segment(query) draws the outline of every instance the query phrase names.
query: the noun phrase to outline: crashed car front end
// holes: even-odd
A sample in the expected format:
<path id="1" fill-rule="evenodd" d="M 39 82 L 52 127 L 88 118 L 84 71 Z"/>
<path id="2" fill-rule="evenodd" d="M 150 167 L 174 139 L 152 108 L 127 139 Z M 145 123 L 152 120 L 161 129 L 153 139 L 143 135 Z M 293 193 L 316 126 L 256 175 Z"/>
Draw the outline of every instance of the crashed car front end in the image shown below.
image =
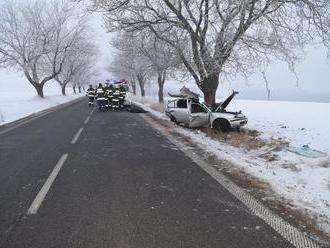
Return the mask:
<path id="1" fill-rule="evenodd" d="M 247 124 L 248 120 L 248 118 L 243 114 L 239 112 L 212 112 L 211 115 L 210 120 L 212 129 L 213 128 L 215 128 L 214 123 L 216 123 L 217 120 L 226 120 L 226 121 L 228 124 L 230 129 L 238 129 L 242 127 Z"/>
<path id="2" fill-rule="evenodd" d="M 229 119 L 230 124 L 233 129 L 236 129 L 241 127 L 247 124 L 248 120 L 248 118 L 244 115 L 240 113 L 237 114 L 233 116 L 233 117 Z"/>

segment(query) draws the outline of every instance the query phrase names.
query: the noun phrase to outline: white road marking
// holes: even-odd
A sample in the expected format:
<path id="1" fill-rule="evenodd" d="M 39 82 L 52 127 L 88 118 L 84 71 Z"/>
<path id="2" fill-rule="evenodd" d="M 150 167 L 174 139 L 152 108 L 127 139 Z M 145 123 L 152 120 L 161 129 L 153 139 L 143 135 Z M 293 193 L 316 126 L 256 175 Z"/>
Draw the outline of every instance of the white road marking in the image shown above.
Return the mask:
<path id="1" fill-rule="evenodd" d="M 85 128 L 80 128 L 76 134 L 71 142 L 71 144 L 75 144 L 78 140 L 81 134 L 84 129 Z"/>
<path id="2" fill-rule="evenodd" d="M 57 110 L 55 110 L 45 113 L 43 113 L 37 116 L 34 116 L 25 121 L 23 121 L 13 126 L 9 127 L 2 131 L 0 131 L 0 135 L 4 134 L 19 127 L 23 126 L 33 121 L 46 115 L 56 111 Z"/>
<path id="3" fill-rule="evenodd" d="M 84 122 L 85 125 L 88 124 L 89 120 L 90 120 L 91 116 L 88 116 Z"/>
<path id="4" fill-rule="evenodd" d="M 46 196 L 49 190 L 56 178 L 58 174 L 68 157 L 68 154 L 63 154 L 57 163 L 52 172 L 39 192 L 28 210 L 27 214 L 29 215 L 33 215 L 36 214 Z"/>
<path id="5" fill-rule="evenodd" d="M 292 244 L 295 248 L 319 248 L 319 245 L 311 239 L 304 233 L 299 230 L 286 221 L 276 214 L 270 209 L 265 206 L 243 189 L 238 186 L 225 176 L 207 163 L 195 154 L 192 151 L 185 147 L 171 135 L 165 132 L 161 125 L 152 120 L 151 118 L 144 114 L 140 115 L 151 125 L 150 126 L 157 130 L 166 138 L 179 149 L 188 157 L 206 172 L 241 202 L 257 216 L 261 219 L 271 227 L 278 233 Z"/>

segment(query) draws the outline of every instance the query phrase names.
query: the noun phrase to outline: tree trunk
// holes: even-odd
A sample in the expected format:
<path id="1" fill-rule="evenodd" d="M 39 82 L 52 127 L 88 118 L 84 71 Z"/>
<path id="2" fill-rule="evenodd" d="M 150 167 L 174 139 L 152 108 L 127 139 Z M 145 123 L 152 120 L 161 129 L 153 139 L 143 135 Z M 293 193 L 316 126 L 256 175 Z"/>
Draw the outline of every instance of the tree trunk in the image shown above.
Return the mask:
<path id="1" fill-rule="evenodd" d="M 217 74 L 213 74 L 211 75 L 210 75 L 202 81 L 202 84 L 201 89 L 204 95 L 204 99 L 206 104 L 212 109 L 215 107 L 216 99 L 216 93 L 219 83 L 219 75 Z"/>
<path id="2" fill-rule="evenodd" d="M 164 101 L 164 96 L 163 92 L 165 79 L 165 75 L 162 75 L 165 73 L 162 73 L 158 75 L 158 84 L 159 88 L 158 93 L 159 103 L 163 103 Z"/>
<path id="3" fill-rule="evenodd" d="M 73 88 L 74 94 L 78 93 L 76 91 L 76 86 L 75 85 L 71 88 Z"/>
<path id="4" fill-rule="evenodd" d="M 131 82 L 132 89 L 133 91 L 133 95 L 136 95 L 136 82 Z"/>
<path id="5" fill-rule="evenodd" d="M 142 77 L 138 77 L 139 87 L 140 87 L 141 95 L 143 98 L 145 95 L 145 87 L 144 89 L 145 84 L 144 79 Z"/>
<path id="6" fill-rule="evenodd" d="M 143 97 L 145 97 L 145 91 L 144 86 L 144 82 L 139 82 L 139 84 L 142 98 Z"/>
<path id="7" fill-rule="evenodd" d="M 81 86 L 78 86 L 78 90 L 80 94 L 81 92 Z"/>
<path id="8" fill-rule="evenodd" d="M 62 95 L 66 95 L 66 85 L 64 84 L 65 85 L 61 85 L 62 91 Z"/>
<path id="9" fill-rule="evenodd" d="M 44 98 L 43 88 L 44 84 L 37 84 L 39 83 L 33 85 L 37 92 L 38 96 L 41 96 L 39 97 Z"/>

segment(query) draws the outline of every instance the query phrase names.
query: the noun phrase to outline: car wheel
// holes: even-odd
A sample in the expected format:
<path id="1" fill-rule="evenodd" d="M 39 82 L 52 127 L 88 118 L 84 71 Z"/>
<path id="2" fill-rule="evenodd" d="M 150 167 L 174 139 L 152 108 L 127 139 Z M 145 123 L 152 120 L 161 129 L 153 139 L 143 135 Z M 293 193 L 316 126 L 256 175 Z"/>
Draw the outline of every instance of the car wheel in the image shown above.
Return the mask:
<path id="1" fill-rule="evenodd" d="M 213 123 L 212 127 L 217 130 L 221 131 L 222 132 L 229 132 L 231 129 L 230 123 L 227 120 L 223 119 L 216 119 Z"/>

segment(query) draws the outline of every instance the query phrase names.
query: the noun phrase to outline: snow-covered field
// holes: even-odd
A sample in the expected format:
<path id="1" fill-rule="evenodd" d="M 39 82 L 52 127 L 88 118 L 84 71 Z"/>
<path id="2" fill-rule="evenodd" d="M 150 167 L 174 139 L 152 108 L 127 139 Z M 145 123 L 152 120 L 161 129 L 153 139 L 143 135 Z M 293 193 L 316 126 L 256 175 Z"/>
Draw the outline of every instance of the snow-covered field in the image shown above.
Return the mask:
<path id="1" fill-rule="evenodd" d="M 235 100 L 231 104 L 228 110 L 241 110 L 248 116 L 249 120 L 248 129 L 255 129 L 262 133 L 261 138 L 267 140 L 280 138 L 290 142 L 290 146 L 295 146 L 299 147 L 307 144 L 312 148 L 327 152 L 327 157 L 315 159 L 304 157 L 285 150 L 273 153 L 279 156 L 278 161 L 269 161 L 261 157 L 268 151 L 269 147 L 249 151 L 214 140 L 208 137 L 203 133 L 197 133 L 193 131 L 176 126 L 177 131 L 189 137 L 203 149 L 214 154 L 220 158 L 230 161 L 237 168 L 242 169 L 246 172 L 268 183 L 277 194 L 276 198 L 287 203 L 289 208 L 297 209 L 311 218 L 317 221 L 318 227 L 330 234 L 330 124 L 330 103 L 289 102 L 269 101 Z M 151 109 L 149 107 L 155 105 L 156 100 L 152 98 L 148 98 L 147 100 L 143 100 L 144 106 L 156 116 L 163 119 L 166 118 L 165 115 Z"/>
<path id="2" fill-rule="evenodd" d="M 312 148 L 324 151 L 330 153 L 330 103 L 300 102 L 267 101 L 241 100 L 237 100 L 228 108 L 231 109 L 242 110 L 249 118 L 248 128 L 256 129 L 263 132 L 267 135 L 283 137 L 290 141 L 291 145 L 296 146 L 308 145 Z"/>
<path id="3" fill-rule="evenodd" d="M 20 76 L 18 73 L 2 70 L 0 70 L 0 125 L 5 124 L 41 111 L 75 99 L 83 95 L 84 94 L 74 94 L 71 88 L 67 88 L 67 96 L 62 96 L 60 88 L 56 82 L 50 82 L 45 85 L 44 93 L 45 99 L 38 97 L 33 87 L 29 85 L 25 78 Z"/>

